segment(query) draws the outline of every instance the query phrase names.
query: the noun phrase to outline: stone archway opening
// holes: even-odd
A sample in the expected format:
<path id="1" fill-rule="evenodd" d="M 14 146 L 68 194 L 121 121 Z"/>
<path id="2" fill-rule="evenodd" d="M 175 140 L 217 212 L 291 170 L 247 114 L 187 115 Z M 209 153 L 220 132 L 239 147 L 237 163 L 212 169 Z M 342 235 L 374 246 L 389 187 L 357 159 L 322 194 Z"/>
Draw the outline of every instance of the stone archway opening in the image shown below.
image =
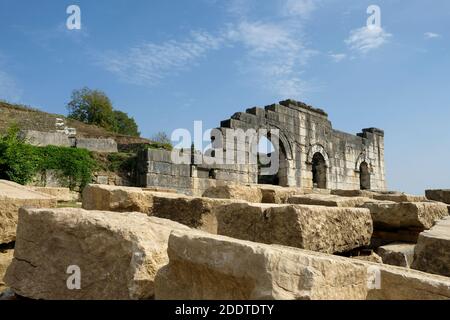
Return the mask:
<path id="1" fill-rule="evenodd" d="M 326 189 L 327 187 L 327 168 L 325 159 L 321 153 L 318 152 L 313 155 L 312 164 L 313 187 L 319 189 Z"/>
<path id="2" fill-rule="evenodd" d="M 266 184 L 284 186 L 288 186 L 288 171 L 289 165 L 285 149 L 280 140 L 279 143 L 279 147 L 277 150 L 269 138 L 265 137 L 261 137 L 258 144 L 258 184 Z M 268 175 L 266 174 L 262 174 L 263 169 L 267 169 L 274 165 L 271 162 L 271 160 L 279 160 L 278 169 L 276 173 Z M 277 154 L 279 158 L 276 158 Z M 272 159 L 274 155 L 275 159 Z"/>
<path id="3" fill-rule="evenodd" d="M 369 164 L 368 166 L 367 162 L 362 162 L 359 169 L 360 175 L 360 189 L 363 190 L 371 190 L 370 175 Z"/>

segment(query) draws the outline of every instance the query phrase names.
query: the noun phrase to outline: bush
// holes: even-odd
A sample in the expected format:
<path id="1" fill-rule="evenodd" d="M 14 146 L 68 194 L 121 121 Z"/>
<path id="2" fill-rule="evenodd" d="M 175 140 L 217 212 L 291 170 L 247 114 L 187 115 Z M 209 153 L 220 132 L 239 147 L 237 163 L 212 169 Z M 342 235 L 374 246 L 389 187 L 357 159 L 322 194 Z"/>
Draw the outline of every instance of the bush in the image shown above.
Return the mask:
<path id="1" fill-rule="evenodd" d="M 36 174 L 48 170 L 55 170 L 59 171 L 68 178 L 69 186 L 72 189 L 78 187 L 82 188 L 92 180 L 92 174 L 95 169 L 96 165 L 90 152 L 84 149 L 78 149 L 52 146 L 38 147 L 27 144 L 18 135 L 19 131 L 18 126 L 11 127 L 6 135 L 0 138 L 0 178 L 10 180 L 22 184 L 26 184 L 30 182 Z"/>

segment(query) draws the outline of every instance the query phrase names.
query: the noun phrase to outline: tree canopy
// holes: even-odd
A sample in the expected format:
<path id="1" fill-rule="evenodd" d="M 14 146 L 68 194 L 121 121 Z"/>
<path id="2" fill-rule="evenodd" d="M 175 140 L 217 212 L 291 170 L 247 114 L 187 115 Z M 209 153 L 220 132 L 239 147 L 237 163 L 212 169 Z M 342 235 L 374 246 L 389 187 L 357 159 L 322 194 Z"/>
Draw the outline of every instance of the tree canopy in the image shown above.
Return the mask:
<path id="1" fill-rule="evenodd" d="M 111 132 L 133 136 L 139 136 L 140 134 L 135 120 L 126 113 L 118 110 L 114 110 L 112 103 L 108 96 L 104 92 L 97 90 L 93 90 L 86 87 L 78 90 L 74 90 L 72 94 L 71 99 L 67 106 L 69 113 L 68 117 L 85 123 L 99 126 Z"/>

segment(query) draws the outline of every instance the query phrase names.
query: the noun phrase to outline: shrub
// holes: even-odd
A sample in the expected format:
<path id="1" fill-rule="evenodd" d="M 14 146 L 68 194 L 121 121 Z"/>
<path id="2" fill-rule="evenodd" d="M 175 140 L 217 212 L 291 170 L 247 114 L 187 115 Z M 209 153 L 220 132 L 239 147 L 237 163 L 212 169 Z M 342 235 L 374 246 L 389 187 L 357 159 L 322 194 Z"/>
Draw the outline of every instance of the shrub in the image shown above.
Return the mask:
<path id="1" fill-rule="evenodd" d="M 82 188 L 92 180 L 92 174 L 96 167 L 96 164 L 90 152 L 84 149 L 78 149 L 54 146 L 38 147 L 27 144 L 19 136 L 19 130 L 17 126 L 12 126 L 6 135 L 0 138 L 0 178 L 7 179 L 22 184 L 29 183 L 35 175 L 46 170 L 55 170 L 59 171 L 68 178 L 69 187 L 73 189 L 77 187 Z"/>

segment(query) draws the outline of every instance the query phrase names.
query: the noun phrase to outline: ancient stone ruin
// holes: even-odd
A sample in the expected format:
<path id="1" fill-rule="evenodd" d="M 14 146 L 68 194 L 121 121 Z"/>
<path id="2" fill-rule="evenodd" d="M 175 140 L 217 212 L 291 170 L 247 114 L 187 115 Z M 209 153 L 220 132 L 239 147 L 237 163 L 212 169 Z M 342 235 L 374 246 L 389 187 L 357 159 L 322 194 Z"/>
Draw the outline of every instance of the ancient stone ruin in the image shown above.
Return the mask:
<path id="1" fill-rule="evenodd" d="M 230 183 L 253 184 L 272 184 L 285 187 L 356 190 L 386 190 L 384 159 L 384 131 L 374 128 L 364 129 L 357 135 L 348 134 L 334 129 L 325 112 L 296 101 L 288 100 L 262 108 L 252 108 L 242 112 L 235 113 L 231 118 L 223 121 L 212 138 L 213 148 L 223 150 L 223 165 L 209 164 L 215 154 L 194 154 L 188 163 L 178 164 L 173 162 L 170 152 L 158 150 L 148 150 L 141 152 L 138 173 L 138 186 L 155 186 L 173 188 L 185 193 L 201 195 L 208 187 Z M 261 165 L 250 162 L 248 134 L 251 130 L 264 130 L 269 133 L 274 129 L 278 130 L 277 143 L 274 153 L 278 155 L 279 169 L 274 175 L 260 175 Z M 239 152 L 243 152 L 246 160 L 241 163 L 227 164 L 227 159 L 235 160 Z M 221 139 L 214 139 L 218 131 Z M 269 141 L 274 137 L 268 136 Z M 232 148 L 228 149 L 229 144 Z"/>
<path id="2" fill-rule="evenodd" d="M 62 188 L 31 188 L 0 180 L 0 299 L 117 299 L 121 300 L 164 299 L 220 299 L 395 300 L 450 300 L 450 190 L 426 190 L 426 196 L 387 191 L 384 170 L 383 131 L 376 129 L 366 129 L 356 136 L 333 130 L 325 112 L 294 101 L 287 101 L 264 108 L 252 108 L 221 123 L 219 140 L 213 139 L 214 150 L 224 150 L 224 157 L 234 158 L 239 149 L 228 150 L 226 141 L 236 132 L 228 129 L 279 129 L 279 149 L 273 151 L 280 163 L 276 175 L 262 175 L 262 163 L 230 164 L 211 164 L 218 153 L 189 153 L 189 163 L 176 163 L 169 151 L 147 150 L 141 152 L 137 163 L 141 187 L 132 187 L 91 184 L 82 190 L 80 206 L 67 208 L 64 201 L 73 199 L 73 193 Z"/>

